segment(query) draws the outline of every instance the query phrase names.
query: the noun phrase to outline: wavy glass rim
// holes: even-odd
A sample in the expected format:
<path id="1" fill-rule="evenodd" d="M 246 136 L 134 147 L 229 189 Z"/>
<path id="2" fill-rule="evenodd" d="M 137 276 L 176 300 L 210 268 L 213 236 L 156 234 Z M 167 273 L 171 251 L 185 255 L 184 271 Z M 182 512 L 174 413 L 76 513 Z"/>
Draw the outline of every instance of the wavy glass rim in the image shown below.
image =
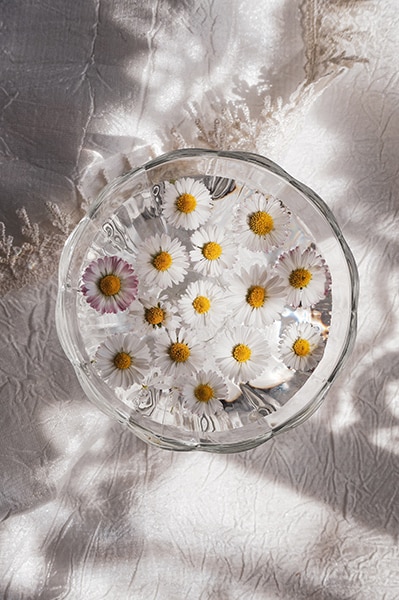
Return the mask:
<path id="1" fill-rule="evenodd" d="M 74 368 L 82 387 L 88 398 L 104 412 L 126 425 L 139 437 L 149 443 L 166 449 L 187 451 L 196 450 L 225 453 L 242 451 L 256 447 L 269 439 L 302 423 L 318 408 L 343 366 L 353 347 L 356 335 L 359 279 L 355 260 L 349 247 L 332 212 L 322 199 L 311 189 L 294 178 L 271 160 L 253 153 L 237 151 L 219 151 L 191 148 L 167 153 L 115 179 L 102 190 L 97 199 L 66 241 L 60 260 L 59 273 L 59 285 L 56 310 L 56 326 L 61 345 Z M 244 429 L 248 436 L 235 441 L 229 439 L 237 429 L 213 434 L 214 441 L 194 439 L 187 431 L 183 432 L 176 426 L 166 426 L 153 422 L 149 428 L 141 415 L 133 419 L 129 407 L 116 397 L 94 369 L 84 350 L 83 340 L 77 323 L 73 323 L 73 314 L 76 309 L 76 293 L 71 273 L 74 267 L 81 265 L 84 253 L 80 244 L 86 251 L 97 230 L 93 220 L 107 216 L 109 210 L 118 208 L 118 204 L 112 206 L 112 194 L 133 178 L 143 178 L 148 187 L 162 180 L 161 175 L 163 171 L 181 159 L 199 159 L 208 167 L 203 174 L 224 176 L 216 169 L 218 159 L 226 159 L 268 171 L 299 193 L 327 223 L 342 254 L 341 261 L 347 268 L 347 272 L 341 274 L 347 281 L 343 299 L 333 292 L 332 318 L 329 337 L 323 357 L 316 369 L 302 387 L 279 410 L 263 417 L 263 424 L 260 432 L 258 422 L 253 426 L 246 425 L 239 429 Z M 317 382 L 317 391 L 309 394 L 310 390 Z"/>

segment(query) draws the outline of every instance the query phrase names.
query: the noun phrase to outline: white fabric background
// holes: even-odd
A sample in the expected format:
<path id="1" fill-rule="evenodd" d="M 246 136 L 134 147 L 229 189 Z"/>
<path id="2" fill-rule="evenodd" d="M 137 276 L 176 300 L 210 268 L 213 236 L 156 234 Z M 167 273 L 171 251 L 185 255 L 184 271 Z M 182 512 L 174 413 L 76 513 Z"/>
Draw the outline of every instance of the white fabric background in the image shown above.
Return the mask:
<path id="1" fill-rule="evenodd" d="M 298 128 L 281 130 L 281 143 L 270 150 L 286 170 L 320 194 L 335 213 L 358 263 L 361 281 L 358 340 L 353 355 L 319 411 L 302 426 L 254 450 L 237 455 L 178 454 L 147 446 L 87 402 L 57 339 L 54 321 L 57 257 L 54 253 L 39 280 L 7 292 L 0 304 L 1 391 L 0 460 L 0 597 L 8 600 L 195 599 L 306 600 L 393 600 L 399 597 L 399 477 L 398 240 L 399 89 L 398 84 L 399 19 L 396 0 L 309 1 L 331 23 L 332 39 L 358 45 L 352 50 L 368 62 L 350 61 L 313 104 L 298 112 Z M 7 0 L 2 3 L 0 218 L 17 246 L 25 242 L 15 210 L 25 206 L 32 220 L 45 230 L 50 227 L 44 202 L 51 200 L 76 222 L 82 206 L 105 183 L 102 161 L 118 153 L 117 171 L 148 154 L 172 148 L 170 129 L 174 127 L 193 145 L 197 131 L 187 107 L 191 104 L 211 127 L 219 101 L 237 100 L 259 114 L 266 93 L 286 101 L 304 79 L 305 49 L 298 1 L 184 0 L 86 2 Z M 40 272 L 40 264 L 31 264 L 33 275 Z"/>

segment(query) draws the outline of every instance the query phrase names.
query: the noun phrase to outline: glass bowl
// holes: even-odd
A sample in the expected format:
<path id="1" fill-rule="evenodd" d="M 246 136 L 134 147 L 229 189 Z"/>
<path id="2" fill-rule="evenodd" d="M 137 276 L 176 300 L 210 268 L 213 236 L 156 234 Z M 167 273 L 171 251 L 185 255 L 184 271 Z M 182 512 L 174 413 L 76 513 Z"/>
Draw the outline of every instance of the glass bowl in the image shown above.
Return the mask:
<path id="1" fill-rule="evenodd" d="M 165 449 L 234 452 L 250 449 L 301 423 L 310 416 L 321 403 L 349 353 L 355 339 L 358 278 L 354 259 L 330 210 L 312 190 L 297 181 L 268 159 L 252 153 L 187 149 L 166 154 L 116 179 L 106 187 L 67 240 L 60 261 L 56 321 L 59 338 L 85 393 L 100 409 L 128 427 L 140 438 Z M 104 313 L 90 304 L 83 278 L 107 255 L 129 263 L 139 281 L 132 303 L 116 312 Z M 243 271 L 251 274 L 256 265 L 277 278 L 279 310 L 255 325 L 237 303 L 237 284 L 243 285 Z M 106 340 L 120 339 L 126 334 L 144 346 L 146 358 L 132 385 L 123 385 L 110 379 L 97 354 Z M 175 240 L 185 253 L 185 269 L 163 289 L 147 275 L 143 258 L 161 234 Z M 190 286 L 204 279 L 223 291 L 217 323 L 202 328 L 197 313 L 193 322 L 186 314 L 190 302 L 181 303 Z M 316 259 L 316 268 L 324 276 L 323 293 L 306 303 L 302 288 L 289 277 L 282 286 L 284 267 L 308 253 Z M 258 214 L 268 214 L 262 207 L 274 205 L 274 228 L 281 221 L 282 237 L 265 247 L 249 245 L 246 226 L 254 198 L 261 199 Z M 187 198 L 195 197 L 193 190 L 210 198 L 204 223 L 188 222 L 182 228 L 166 209 L 168 199 L 177 188 Z M 214 272 L 199 270 L 198 252 L 206 247 L 198 243 L 198 229 L 223 236 L 231 258 L 227 268 Z M 178 371 L 186 358 L 173 358 L 170 369 L 171 346 L 165 347 L 165 336 L 176 336 L 176 324 L 200 339 L 201 357 L 189 371 Z M 167 299 L 175 320 L 171 331 L 151 322 L 149 332 L 136 311 L 153 292 Z M 295 347 L 289 340 L 288 330 L 297 331 L 300 324 L 308 324 L 317 335 L 316 361 L 308 362 L 310 345 L 295 352 L 294 358 L 307 358 L 295 364 L 287 354 Z M 226 359 L 220 358 L 231 330 L 243 332 L 245 328 L 246 350 L 262 338 L 250 359 L 230 353 Z M 249 374 L 243 370 L 231 372 L 232 366 L 254 365 L 258 368 Z M 199 372 L 213 378 L 213 384 L 202 382 L 199 396 Z M 266 239 L 265 230 L 255 232 L 251 239 Z M 298 292 L 296 302 L 281 289 Z M 261 303 L 250 306 L 251 320 Z M 220 264 L 213 256 L 205 261 L 207 265 Z M 306 344 L 306 334 L 295 336 Z M 258 355 L 263 371 L 255 361 Z M 123 364 L 116 371 L 125 373 Z M 114 290 L 106 293 L 114 298 Z"/>

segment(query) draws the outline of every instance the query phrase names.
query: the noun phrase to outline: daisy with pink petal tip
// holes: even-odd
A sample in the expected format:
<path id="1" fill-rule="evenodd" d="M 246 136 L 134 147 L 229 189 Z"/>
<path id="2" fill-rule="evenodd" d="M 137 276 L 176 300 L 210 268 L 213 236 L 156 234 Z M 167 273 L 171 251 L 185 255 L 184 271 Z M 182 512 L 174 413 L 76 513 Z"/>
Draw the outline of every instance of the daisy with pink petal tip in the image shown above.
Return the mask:
<path id="1" fill-rule="evenodd" d="M 115 313 L 126 310 L 136 297 L 138 290 L 138 279 L 131 265 L 121 258 L 116 256 L 107 256 L 93 260 L 85 270 L 82 277 L 82 284 L 80 289 L 89 305 L 102 314 L 109 313 Z"/>
<path id="2" fill-rule="evenodd" d="M 323 298 L 324 298 L 329 288 L 330 280 L 330 276 L 324 260 L 313 248 L 309 247 L 303 251 L 299 246 L 287 252 L 283 253 L 280 257 L 275 270 L 284 281 L 287 295 L 287 302 L 295 308 L 299 307 L 308 308 L 314 305 Z"/>

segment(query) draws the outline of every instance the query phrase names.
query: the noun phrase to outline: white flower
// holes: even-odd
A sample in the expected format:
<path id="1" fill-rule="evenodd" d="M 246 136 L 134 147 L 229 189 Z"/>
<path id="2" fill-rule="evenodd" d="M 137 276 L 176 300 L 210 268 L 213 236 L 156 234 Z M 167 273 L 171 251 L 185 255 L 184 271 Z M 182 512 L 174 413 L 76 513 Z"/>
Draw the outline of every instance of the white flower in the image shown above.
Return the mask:
<path id="1" fill-rule="evenodd" d="M 259 332 L 251 328 L 244 326 L 239 326 L 233 329 L 224 331 L 218 336 L 214 346 L 214 355 L 216 363 L 224 375 L 236 383 L 245 382 L 261 374 L 265 368 L 270 357 L 270 351 L 266 340 Z"/>
<path id="2" fill-rule="evenodd" d="M 155 364 L 167 375 L 172 375 L 175 377 L 186 376 L 195 372 L 201 367 L 205 360 L 205 348 L 197 339 L 194 333 L 184 328 L 178 330 L 161 332 L 156 342 L 154 350 L 155 356 Z"/>
<path id="3" fill-rule="evenodd" d="M 176 227 L 180 227 L 187 230 L 195 229 L 204 223 L 209 217 L 212 204 L 212 199 L 210 193 L 206 187 L 202 182 L 189 178 L 183 178 L 176 181 L 172 184 L 167 182 L 165 184 L 165 191 L 163 201 L 163 212 L 164 216 L 169 223 Z"/>
<path id="4" fill-rule="evenodd" d="M 317 365 L 321 358 L 324 350 L 324 343 L 319 329 L 306 321 L 301 323 L 293 323 L 286 329 L 281 340 L 280 349 L 281 358 L 287 366 L 296 370 L 305 371 L 311 370 Z"/>
<path id="5" fill-rule="evenodd" d="M 146 335 L 164 330 L 166 328 L 175 329 L 181 325 L 181 318 L 176 314 L 177 308 L 167 301 L 166 295 L 159 296 L 155 295 L 151 295 L 146 298 L 141 297 L 133 303 L 130 309 L 129 314 L 135 317 L 135 325 L 138 334 Z"/>
<path id="6" fill-rule="evenodd" d="M 192 380 L 188 381 L 183 387 L 182 391 L 184 396 L 183 407 L 200 416 L 205 415 L 212 415 L 223 410 L 223 406 L 219 400 L 225 400 L 228 392 L 227 387 L 223 379 L 216 372 L 210 371 L 206 372 L 202 370 L 196 373 Z"/>
<path id="7" fill-rule="evenodd" d="M 242 244 L 252 250 L 260 252 L 267 252 L 274 248 L 282 245 L 288 234 L 288 227 L 290 220 L 290 214 L 280 201 L 272 197 L 266 197 L 258 192 L 254 192 L 246 201 L 240 203 L 238 213 L 234 225 L 235 230 Z"/>
<path id="8" fill-rule="evenodd" d="M 202 338 L 211 335 L 215 330 L 223 321 L 228 310 L 225 295 L 222 288 L 210 280 L 203 279 L 192 283 L 188 286 L 185 293 L 178 302 L 180 314 L 187 325 L 198 332 L 197 335 Z"/>
<path id="9" fill-rule="evenodd" d="M 155 235 L 145 239 L 143 243 L 138 247 L 136 262 L 137 271 L 149 287 L 153 286 L 164 289 L 184 280 L 189 264 L 188 257 L 185 248 L 178 239 L 172 239 L 165 233 Z"/>
<path id="10" fill-rule="evenodd" d="M 102 314 L 109 313 L 115 313 L 125 310 L 137 296 L 138 280 L 131 265 L 121 258 L 114 256 L 106 256 L 91 262 L 82 275 L 82 284 L 80 288 L 88 303 L 96 310 Z"/>
<path id="11" fill-rule="evenodd" d="M 294 307 L 302 306 L 304 309 L 312 306 L 325 296 L 328 289 L 329 275 L 323 259 L 311 247 L 303 251 L 298 247 L 281 255 L 276 267 L 277 272 L 283 279 L 286 286 L 287 298 L 287 302 Z"/>
<path id="12" fill-rule="evenodd" d="M 127 333 L 129 334 L 116 334 L 107 338 L 99 347 L 96 353 L 94 360 L 96 366 L 103 378 L 112 386 L 127 389 L 135 383 L 139 383 L 143 378 L 149 368 L 150 360 L 150 352 L 144 341 L 140 340 L 135 334 Z"/>
<path id="13" fill-rule="evenodd" d="M 274 273 L 270 273 L 266 267 L 255 264 L 247 270 L 242 269 L 240 275 L 235 275 L 230 282 L 231 297 L 229 295 L 229 301 L 235 321 L 259 328 L 270 324 L 277 319 L 284 307 L 286 298 L 286 293 L 284 283 L 282 279 Z"/>
<path id="14" fill-rule="evenodd" d="M 191 242 L 195 249 L 190 252 L 190 259 L 194 265 L 194 270 L 204 275 L 214 277 L 220 276 L 226 270 L 232 268 L 237 258 L 237 249 L 231 234 L 227 235 L 222 229 L 214 225 L 210 225 L 195 232 L 191 237 Z"/>

